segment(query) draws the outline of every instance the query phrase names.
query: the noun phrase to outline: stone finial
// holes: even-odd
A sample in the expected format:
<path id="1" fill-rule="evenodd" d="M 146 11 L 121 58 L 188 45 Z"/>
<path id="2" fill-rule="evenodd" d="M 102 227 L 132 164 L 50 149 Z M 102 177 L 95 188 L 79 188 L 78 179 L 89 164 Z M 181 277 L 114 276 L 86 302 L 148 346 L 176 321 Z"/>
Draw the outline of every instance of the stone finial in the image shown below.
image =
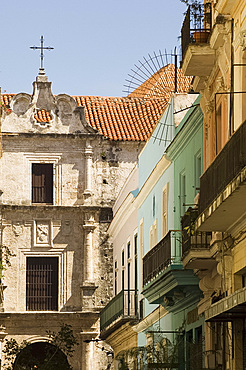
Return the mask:
<path id="1" fill-rule="evenodd" d="M 52 83 L 48 81 L 48 77 L 46 76 L 43 68 L 40 68 L 40 70 L 39 74 L 36 78 L 36 80 L 33 84 L 33 103 L 36 103 L 36 109 L 43 109 L 47 111 L 49 111 L 54 108 L 55 104 L 54 97 L 52 93 L 51 88 Z"/>

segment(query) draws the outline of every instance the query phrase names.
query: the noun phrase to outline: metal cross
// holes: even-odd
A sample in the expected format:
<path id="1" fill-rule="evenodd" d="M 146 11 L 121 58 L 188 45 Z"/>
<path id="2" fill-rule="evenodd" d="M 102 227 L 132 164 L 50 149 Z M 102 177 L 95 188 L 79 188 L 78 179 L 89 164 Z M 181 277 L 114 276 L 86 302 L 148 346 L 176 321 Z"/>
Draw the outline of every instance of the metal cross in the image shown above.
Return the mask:
<path id="1" fill-rule="evenodd" d="M 51 50 L 55 48 L 48 46 L 50 47 L 44 47 L 44 40 L 42 35 L 41 37 L 41 41 L 40 39 L 41 45 L 42 46 L 35 46 L 29 47 L 34 50 L 40 49 L 41 51 L 40 57 L 41 59 L 41 69 L 43 69 L 43 64 L 44 54 L 44 50 Z"/>

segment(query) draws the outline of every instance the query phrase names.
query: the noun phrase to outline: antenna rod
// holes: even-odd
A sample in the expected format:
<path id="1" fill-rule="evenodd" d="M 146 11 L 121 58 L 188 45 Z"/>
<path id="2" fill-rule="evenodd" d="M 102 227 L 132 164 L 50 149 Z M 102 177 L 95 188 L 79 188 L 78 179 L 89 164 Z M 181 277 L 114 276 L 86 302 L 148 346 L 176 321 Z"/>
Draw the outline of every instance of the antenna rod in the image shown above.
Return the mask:
<path id="1" fill-rule="evenodd" d="M 177 57 L 176 48 L 175 46 L 174 52 L 175 56 L 174 54 L 175 60 L 175 94 L 177 91 Z"/>

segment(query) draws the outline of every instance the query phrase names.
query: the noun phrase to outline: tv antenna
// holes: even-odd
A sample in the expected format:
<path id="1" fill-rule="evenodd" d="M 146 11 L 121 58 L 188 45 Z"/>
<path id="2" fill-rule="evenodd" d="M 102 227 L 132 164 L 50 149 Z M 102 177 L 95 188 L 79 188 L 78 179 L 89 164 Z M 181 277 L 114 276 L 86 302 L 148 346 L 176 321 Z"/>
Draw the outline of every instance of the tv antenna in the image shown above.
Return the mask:
<path id="1" fill-rule="evenodd" d="M 178 57 L 175 46 L 174 52 L 167 53 L 166 49 L 164 53 L 160 51 L 157 53 L 153 51 L 153 55 L 148 54 L 148 57 L 143 57 L 143 61 L 138 60 L 138 64 L 135 64 L 134 67 L 126 80 L 127 83 L 123 86 L 127 88 L 122 92 L 127 93 L 128 97 L 151 98 L 160 98 L 168 101 L 171 94 L 179 91 L 179 77 L 180 71 L 177 66 L 178 62 Z"/>

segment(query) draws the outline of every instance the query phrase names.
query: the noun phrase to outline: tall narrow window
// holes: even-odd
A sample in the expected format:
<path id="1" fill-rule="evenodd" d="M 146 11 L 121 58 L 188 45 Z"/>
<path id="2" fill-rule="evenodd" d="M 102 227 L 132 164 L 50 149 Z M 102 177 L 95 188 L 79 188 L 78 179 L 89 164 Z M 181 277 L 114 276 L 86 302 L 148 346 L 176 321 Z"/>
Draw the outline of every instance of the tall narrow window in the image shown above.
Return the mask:
<path id="1" fill-rule="evenodd" d="M 143 285 L 143 263 L 144 249 L 144 219 L 141 219 L 140 222 L 140 255 L 140 286 L 142 289 Z"/>
<path id="2" fill-rule="evenodd" d="M 130 315 L 131 301 L 130 293 L 131 281 L 131 264 L 132 263 L 128 262 L 127 267 L 127 281 L 128 297 L 128 306 L 127 304 L 128 310 L 128 315 Z"/>
<path id="3" fill-rule="evenodd" d="M 216 112 L 216 154 L 217 154 L 221 151 L 222 147 L 222 113 L 221 104 L 220 104 Z"/>
<path id="4" fill-rule="evenodd" d="M 202 171 L 201 154 L 200 150 L 195 156 L 194 167 L 195 165 L 194 171 L 195 169 L 195 177 L 194 181 L 195 191 L 195 195 L 199 192 L 200 184 L 200 178 Z"/>
<path id="5" fill-rule="evenodd" d="M 153 248 L 154 243 L 153 240 L 153 225 L 151 225 L 150 230 L 150 249 Z"/>
<path id="6" fill-rule="evenodd" d="M 39 164 L 33 163 L 32 166 L 32 203 L 44 203 L 53 204 L 53 164 Z"/>
<path id="7" fill-rule="evenodd" d="M 134 288 L 136 292 L 138 285 L 138 258 L 137 260 L 138 256 L 138 251 L 137 242 L 138 238 L 137 233 L 134 237 Z"/>
<path id="8" fill-rule="evenodd" d="M 130 251 L 130 242 L 128 242 L 127 247 L 127 258 L 129 259 L 131 254 Z"/>
<path id="9" fill-rule="evenodd" d="M 124 268 L 125 264 L 125 254 L 123 249 L 122 251 L 122 290 L 124 290 L 125 286 L 125 280 L 124 282 L 125 278 L 125 272 L 124 270 L 125 266 Z"/>
<path id="10" fill-rule="evenodd" d="M 182 217 L 184 215 L 186 206 L 185 207 L 186 197 L 186 177 L 184 172 L 180 174 L 180 216 Z"/>
<path id="11" fill-rule="evenodd" d="M 115 278 L 114 282 L 115 286 L 115 295 L 117 295 L 117 270 L 118 272 L 117 265 L 117 261 L 115 261 Z"/>
<path id="12" fill-rule="evenodd" d="M 152 203 L 153 202 L 152 206 L 153 210 L 152 208 L 153 217 L 155 217 L 156 207 L 155 195 L 153 195 L 153 199 Z"/>
<path id="13" fill-rule="evenodd" d="M 168 230 L 168 184 L 163 188 L 162 199 L 162 235 L 164 236 L 167 234 Z"/>
<path id="14" fill-rule="evenodd" d="M 153 245 L 154 247 L 157 243 L 157 219 L 156 219 L 153 224 Z"/>
<path id="15" fill-rule="evenodd" d="M 187 369 L 190 370 L 191 370 L 192 360 L 192 352 L 193 336 L 193 332 L 194 331 L 190 330 L 186 333 L 186 355 Z"/>
<path id="16" fill-rule="evenodd" d="M 131 288 L 131 280 L 130 282 L 131 278 L 131 264 L 129 261 L 127 267 L 127 271 L 128 277 L 127 275 L 128 283 L 128 290 L 132 289 Z"/>
<path id="17" fill-rule="evenodd" d="M 241 91 L 245 92 L 246 90 L 246 52 L 244 51 L 243 50 L 242 61 L 242 65 L 240 69 L 241 69 L 242 77 L 242 89 Z M 243 94 L 235 94 L 241 96 L 242 102 L 241 106 L 242 108 L 242 119 L 240 123 L 245 121 L 246 119 L 246 93 L 241 93 Z M 234 99 L 236 98 L 233 95 Z"/>
<path id="18" fill-rule="evenodd" d="M 43 311 L 58 310 L 58 257 L 27 257 L 26 280 L 26 309 L 32 311 Z"/>

